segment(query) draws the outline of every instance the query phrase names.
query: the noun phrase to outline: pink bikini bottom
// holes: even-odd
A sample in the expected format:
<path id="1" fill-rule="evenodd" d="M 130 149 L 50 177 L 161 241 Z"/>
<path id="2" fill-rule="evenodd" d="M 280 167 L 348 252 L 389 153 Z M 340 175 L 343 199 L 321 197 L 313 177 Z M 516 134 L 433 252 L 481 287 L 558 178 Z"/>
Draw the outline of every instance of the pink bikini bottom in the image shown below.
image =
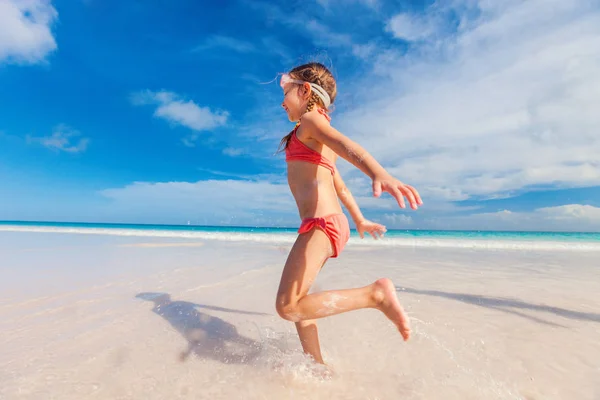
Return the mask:
<path id="1" fill-rule="evenodd" d="M 350 237 L 350 231 L 348 219 L 342 212 L 341 214 L 333 214 L 322 217 L 308 218 L 303 220 L 298 231 L 299 234 L 305 233 L 310 231 L 316 227 L 323 230 L 330 240 L 333 248 L 333 253 L 332 258 L 336 258 L 344 248 Z"/>

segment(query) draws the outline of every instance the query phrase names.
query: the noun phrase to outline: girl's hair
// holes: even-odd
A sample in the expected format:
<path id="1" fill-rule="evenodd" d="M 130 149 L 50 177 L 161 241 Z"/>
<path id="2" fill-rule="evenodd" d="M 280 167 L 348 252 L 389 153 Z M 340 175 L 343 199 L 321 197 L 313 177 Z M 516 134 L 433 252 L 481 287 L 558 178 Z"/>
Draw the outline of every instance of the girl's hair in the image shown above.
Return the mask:
<path id="1" fill-rule="evenodd" d="M 304 81 L 318 85 L 322 87 L 326 91 L 330 98 L 330 103 L 333 104 L 337 93 L 336 82 L 332 74 L 322 63 L 312 62 L 294 68 L 288 73 L 291 78 Z M 322 108 L 326 111 L 330 111 L 325 106 L 319 96 L 312 90 L 312 94 L 308 101 L 305 113 L 312 111 L 316 105 Z M 282 138 L 279 148 L 285 150 L 288 146 L 294 131 L 300 123 L 300 120 L 298 122 L 292 131 Z"/>

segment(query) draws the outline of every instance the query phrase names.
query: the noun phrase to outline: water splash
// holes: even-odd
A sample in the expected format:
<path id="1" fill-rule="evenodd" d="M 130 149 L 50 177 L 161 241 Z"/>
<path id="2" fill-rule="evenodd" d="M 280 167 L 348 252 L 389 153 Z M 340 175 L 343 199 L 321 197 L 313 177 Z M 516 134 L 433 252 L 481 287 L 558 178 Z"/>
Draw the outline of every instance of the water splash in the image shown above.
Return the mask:
<path id="1" fill-rule="evenodd" d="M 298 338 L 296 332 L 278 332 L 269 327 L 262 327 L 255 323 L 259 335 L 260 353 L 255 359 L 253 363 L 256 367 L 264 368 L 275 373 L 280 375 L 285 381 L 308 382 L 324 382 L 332 379 L 332 372 L 325 366 L 317 363 L 308 355 L 298 348 Z"/>

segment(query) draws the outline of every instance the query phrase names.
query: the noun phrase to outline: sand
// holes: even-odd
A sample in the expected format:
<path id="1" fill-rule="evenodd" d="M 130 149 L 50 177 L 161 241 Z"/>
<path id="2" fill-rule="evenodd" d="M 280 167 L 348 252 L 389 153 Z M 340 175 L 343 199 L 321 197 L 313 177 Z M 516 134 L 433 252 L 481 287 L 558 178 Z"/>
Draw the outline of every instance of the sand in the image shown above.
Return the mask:
<path id="1" fill-rule="evenodd" d="M 339 259 L 329 261 L 315 284 L 315 290 L 363 286 L 385 275 L 396 283 L 399 297 L 412 319 L 414 336 L 405 344 L 392 324 L 376 310 L 362 310 L 319 320 L 319 327 L 324 357 L 337 374 L 329 381 L 314 377 L 320 370 L 302 354 L 293 324 L 277 317 L 273 302 L 289 244 L 276 245 L 247 242 L 195 241 L 67 234 L 0 232 L 0 399 L 455 399 L 600 399 L 600 252 L 531 251 L 407 248 L 348 248 Z"/>

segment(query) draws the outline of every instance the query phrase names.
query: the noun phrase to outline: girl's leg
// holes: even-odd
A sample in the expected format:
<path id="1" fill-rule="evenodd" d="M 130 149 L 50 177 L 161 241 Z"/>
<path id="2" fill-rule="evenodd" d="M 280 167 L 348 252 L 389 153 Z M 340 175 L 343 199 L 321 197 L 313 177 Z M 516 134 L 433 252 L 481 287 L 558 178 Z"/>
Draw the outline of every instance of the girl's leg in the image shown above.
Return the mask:
<path id="1" fill-rule="evenodd" d="M 353 310 L 364 308 L 375 308 L 383 312 L 398 328 L 404 339 L 408 340 L 410 333 L 408 317 L 399 303 L 393 283 L 388 279 L 381 279 L 370 285 L 360 288 L 330 291 L 308 294 L 309 289 L 325 261 L 333 254 L 329 239 L 321 229 L 314 229 L 309 232 L 300 235 L 293 246 L 283 271 L 277 297 L 276 307 L 279 314 L 285 319 L 296 322 L 312 320 Z"/>
<path id="2" fill-rule="evenodd" d="M 324 364 L 321 352 L 316 321 L 312 320 L 299 320 L 294 320 L 297 332 L 304 352 L 312 357 L 318 363 Z M 321 241 L 321 251 L 315 251 L 312 253 L 311 262 L 316 264 L 319 267 L 314 269 L 310 276 L 306 276 L 305 284 L 301 291 L 306 296 L 317 275 L 333 252 L 331 246 L 329 239 L 325 237 L 326 241 Z M 304 247 L 309 238 L 313 236 L 314 230 L 310 232 L 299 236 L 290 253 L 286 266 L 290 263 L 290 259 L 293 258 L 292 254 L 296 253 Z M 277 308 L 280 312 L 280 304 L 284 304 L 282 296 L 288 297 L 282 293 L 283 285 L 281 282 L 277 298 Z M 313 246 L 318 245 L 313 240 Z M 283 317 L 291 321 L 292 319 Z M 282 283 L 284 278 L 282 275 Z M 323 232 L 320 233 L 325 236 Z"/>
<path id="3" fill-rule="evenodd" d="M 305 320 L 301 321 L 295 322 L 296 327 L 304 352 L 312 356 L 314 360 L 318 363 L 324 364 L 321 352 L 316 321 L 312 320 Z"/>
<path id="4" fill-rule="evenodd" d="M 295 322 L 296 328 L 304 353 L 311 355 L 317 363 L 324 364 L 319 341 L 317 324 L 315 320 L 303 320 Z M 319 271 L 321 270 L 329 257 L 328 255 L 321 264 Z"/>

